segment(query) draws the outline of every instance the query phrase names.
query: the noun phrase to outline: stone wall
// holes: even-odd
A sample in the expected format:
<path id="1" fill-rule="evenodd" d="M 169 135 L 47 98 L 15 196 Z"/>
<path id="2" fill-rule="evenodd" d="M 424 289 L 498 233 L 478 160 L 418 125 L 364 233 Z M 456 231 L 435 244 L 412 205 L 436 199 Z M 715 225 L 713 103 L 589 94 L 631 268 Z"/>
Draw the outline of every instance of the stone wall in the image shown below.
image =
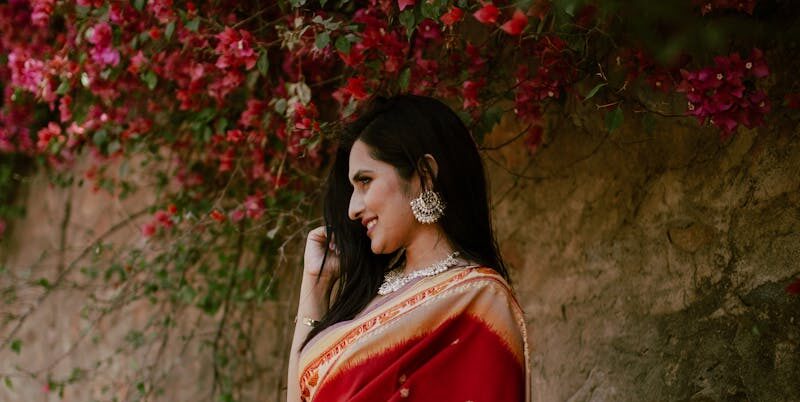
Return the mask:
<path id="1" fill-rule="evenodd" d="M 650 132 L 632 119 L 621 130 L 608 135 L 597 111 L 572 110 L 550 122 L 551 136 L 536 157 L 527 162 L 522 147 L 509 147 L 489 152 L 498 231 L 504 255 L 515 270 L 516 287 L 528 315 L 533 352 L 534 401 L 800 401 L 800 324 L 800 297 L 788 295 L 784 289 L 800 272 L 800 145 L 797 127 L 771 127 L 757 131 L 741 131 L 724 144 L 710 130 L 698 129 L 694 123 L 671 118 L 658 121 Z M 489 140 L 498 143 L 519 128 L 508 123 Z"/>
<path id="2" fill-rule="evenodd" d="M 800 274 L 800 150 L 797 126 L 774 126 L 755 131 L 742 130 L 727 142 L 721 142 L 715 133 L 682 119 L 661 119 L 648 131 L 629 115 L 621 130 L 606 133 L 602 114 L 588 107 L 549 117 L 546 142 L 532 159 L 517 142 L 485 153 L 491 179 L 497 235 L 528 318 L 535 401 L 800 401 L 800 350 L 800 297 L 788 295 L 783 288 Z M 0 401 L 44 401 L 133 400 L 136 391 L 130 382 L 137 367 L 153 359 L 152 351 L 113 361 L 79 385 L 66 388 L 63 399 L 42 389 L 47 374 L 63 378 L 72 368 L 112 356 L 129 329 L 142 325 L 157 312 L 145 303 L 133 304 L 121 314 L 92 323 L 81 318 L 82 292 L 66 290 L 47 298 L 21 329 L 22 353 L 0 350 L 0 376 L 21 368 L 43 372 L 40 382 L 12 376 L 13 390 L 0 385 Z M 18 276 L 54 275 L 92 239 L 136 209 L 149 195 L 121 202 L 83 188 L 57 189 L 38 176 L 26 189 L 29 217 L 17 223 L 3 247 L 2 262 Z M 288 272 L 278 301 L 265 304 L 257 354 L 264 368 L 246 396 L 264 400 L 281 400 L 290 315 L 296 304 L 296 275 Z M 195 344 L 183 354 L 168 346 L 163 370 L 166 393 L 153 400 L 208 400 L 211 373 L 208 352 Z M 505 118 L 487 140 L 486 146 L 503 143 L 521 129 Z M 197 312 L 186 311 L 180 316 L 185 327 L 212 328 L 219 317 L 202 318 Z M 84 342 L 66 356 L 88 325 L 97 325 L 105 335 L 102 340 Z M 134 224 L 113 237 L 122 245 L 142 241 Z M 21 305 L 8 307 L 19 313 L 39 295 L 21 294 Z"/>

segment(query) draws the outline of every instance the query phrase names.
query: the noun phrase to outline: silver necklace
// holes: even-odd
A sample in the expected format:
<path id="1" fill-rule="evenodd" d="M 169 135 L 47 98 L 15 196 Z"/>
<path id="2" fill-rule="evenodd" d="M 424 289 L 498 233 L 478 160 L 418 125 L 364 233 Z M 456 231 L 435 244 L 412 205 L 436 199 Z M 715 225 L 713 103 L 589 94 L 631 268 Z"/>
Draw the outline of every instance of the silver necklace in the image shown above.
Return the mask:
<path id="1" fill-rule="evenodd" d="M 386 295 L 399 289 L 404 285 L 413 279 L 421 277 L 433 276 L 446 270 L 457 263 L 456 256 L 460 253 L 456 250 L 443 260 L 425 268 L 419 269 L 405 275 L 402 268 L 398 268 L 385 274 L 383 282 L 378 291 L 379 295 Z"/>

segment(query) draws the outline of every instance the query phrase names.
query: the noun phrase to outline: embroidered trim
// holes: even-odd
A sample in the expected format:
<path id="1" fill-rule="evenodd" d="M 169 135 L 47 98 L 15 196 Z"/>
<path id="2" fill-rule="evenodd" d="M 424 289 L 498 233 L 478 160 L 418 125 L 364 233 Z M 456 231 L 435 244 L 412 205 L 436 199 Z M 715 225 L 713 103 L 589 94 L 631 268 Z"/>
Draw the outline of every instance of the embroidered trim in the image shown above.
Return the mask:
<path id="1" fill-rule="evenodd" d="M 513 296 L 513 292 L 506 282 L 492 268 L 474 268 L 461 271 L 441 283 L 427 288 L 411 296 L 383 312 L 368 319 L 360 325 L 345 334 L 322 354 L 310 362 L 303 371 L 300 378 L 301 394 L 304 400 L 310 396 L 310 388 L 315 388 L 319 383 L 319 376 L 318 369 L 336 357 L 347 347 L 358 341 L 362 336 L 374 329 L 379 329 L 423 301 L 436 298 L 455 282 L 459 282 L 467 276 L 474 273 L 483 274 L 468 280 L 492 280 L 501 285 L 507 292 Z M 514 313 L 517 317 L 518 324 L 525 338 L 524 349 L 526 372 L 529 364 L 527 337 L 522 310 L 515 296 L 511 297 Z"/>

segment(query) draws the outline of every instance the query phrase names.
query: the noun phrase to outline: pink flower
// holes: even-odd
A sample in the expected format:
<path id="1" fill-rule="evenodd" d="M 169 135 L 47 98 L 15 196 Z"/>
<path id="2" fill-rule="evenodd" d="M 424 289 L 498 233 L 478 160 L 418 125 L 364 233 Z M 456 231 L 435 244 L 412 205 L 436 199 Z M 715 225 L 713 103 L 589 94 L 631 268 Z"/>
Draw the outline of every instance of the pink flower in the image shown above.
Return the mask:
<path id="1" fill-rule="evenodd" d="M 247 197 L 243 205 L 243 206 L 246 211 L 247 217 L 253 219 L 258 219 L 263 215 L 264 211 L 264 207 L 263 195 L 256 193 L 258 194 L 252 195 Z"/>
<path id="2" fill-rule="evenodd" d="M 130 58 L 130 63 L 127 69 L 130 73 L 134 74 L 138 74 L 141 70 L 144 65 L 148 60 L 140 49 L 135 55 Z"/>
<path id="3" fill-rule="evenodd" d="M 154 235 L 156 231 L 156 224 L 153 222 L 148 222 L 141 227 L 141 232 L 144 237 L 150 237 Z"/>
<path id="4" fill-rule="evenodd" d="M 463 109 L 480 106 L 480 102 L 478 99 L 478 94 L 479 90 L 485 86 L 485 79 L 482 79 L 475 81 L 468 80 L 463 83 L 462 88 L 463 105 Z"/>
<path id="5" fill-rule="evenodd" d="M 347 85 L 344 87 L 346 92 L 354 98 L 358 100 L 364 99 L 368 96 L 364 89 L 365 77 L 352 77 L 348 78 Z"/>
<path id="6" fill-rule="evenodd" d="M 743 61 L 737 53 L 726 56 L 718 56 L 714 58 L 715 66 L 692 71 L 680 70 L 683 80 L 676 90 L 686 93 L 688 104 L 688 114 L 696 117 L 702 125 L 707 121 L 721 129 L 721 139 L 728 138 L 740 124 L 752 129 L 764 123 L 764 117 L 771 109 L 769 100 L 763 91 L 755 89 L 755 85 L 746 85 L 746 81 L 761 78 L 768 75 L 769 71 L 760 50 L 754 49 L 748 61 Z"/>
<path id="7" fill-rule="evenodd" d="M 254 128 L 260 127 L 263 116 L 266 111 L 268 106 L 267 102 L 255 99 L 249 99 L 246 104 L 247 105 L 240 118 L 239 122 L 242 126 Z"/>
<path id="8" fill-rule="evenodd" d="M 786 292 L 791 295 L 800 295 L 800 279 L 796 279 L 795 281 L 788 285 L 785 289 Z"/>
<path id="9" fill-rule="evenodd" d="M 235 129 L 233 130 L 228 130 L 226 134 L 226 139 L 227 141 L 235 144 L 241 142 L 244 138 L 244 136 L 241 130 Z"/>
<path id="10" fill-rule="evenodd" d="M 756 78 L 761 78 L 766 77 L 769 73 L 769 69 L 766 63 L 763 58 L 763 52 L 759 49 L 755 47 L 752 51 L 751 56 L 745 63 L 745 68 Z"/>
<path id="11" fill-rule="evenodd" d="M 453 6 L 449 11 L 441 16 L 440 19 L 446 26 L 451 26 L 461 20 L 463 16 L 463 12 L 460 8 Z"/>
<path id="12" fill-rule="evenodd" d="M 96 25 L 87 31 L 88 41 L 95 46 L 89 51 L 93 61 L 94 61 L 102 66 L 107 65 L 117 65 L 120 60 L 120 55 L 118 51 L 112 47 L 112 29 L 107 23 L 103 22 Z"/>
<path id="13" fill-rule="evenodd" d="M 60 122 L 64 123 L 68 121 L 72 118 L 70 107 L 72 102 L 71 96 L 65 94 L 60 100 L 59 104 Z"/>
<path id="14" fill-rule="evenodd" d="M 415 4 L 416 0 L 397 0 L 399 10 L 401 11 L 410 6 L 413 7 Z"/>
<path id="15" fill-rule="evenodd" d="M 59 139 L 61 136 L 62 131 L 60 126 L 54 122 L 50 122 L 47 127 L 41 129 L 37 134 L 38 138 L 37 143 L 37 147 L 40 152 L 46 152 L 50 143 L 53 138 Z"/>
<path id="16" fill-rule="evenodd" d="M 174 225 L 171 217 L 169 213 L 162 210 L 158 210 L 154 215 L 155 222 L 156 222 L 161 226 L 165 228 L 170 228 Z"/>
<path id="17" fill-rule="evenodd" d="M 164 24 L 170 22 L 176 18 L 175 12 L 173 10 L 173 0 L 148 0 L 147 7 L 148 11 L 152 14 L 158 19 L 160 23 Z"/>
<path id="18" fill-rule="evenodd" d="M 231 221 L 235 223 L 241 221 L 245 216 L 245 211 L 238 208 L 230 212 L 230 217 Z"/>
<path id="19" fill-rule="evenodd" d="M 252 47 L 253 40 L 252 35 L 248 31 L 241 29 L 237 31 L 227 26 L 221 34 L 215 35 L 219 42 L 215 50 L 219 56 L 215 66 L 222 69 L 234 68 L 244 66 L 247 71 L 255 66 L 257 62 L 258 56 Z"/>
<path id="20" fill-rule="evenodd" d="M 41 28 L 45 28 L 48 26 L 50 17 L 53 11 L 55 0 L 33 0 L 32 2 L 31 22 L 33 25 Z"/>
<path id="21" fill-rule="evenodd" d="M 499 9 L 491 3 L 486 3 L 482 8 L 472 14 L 480 22 L 484 24 L 494 24 L 499 16 Z"/>
<path id="22" fill-rule="evenodd" d="M 209 214 L 211 218 L 220 223 L 224 222 L 226 219 L 226 217 L 223 213 L 216 209 L 215 209 L 213 210 L 212 210 L 210 214 Z"/>
<path id="23" fill-rule="evenodd" d="M 524 29 L 527 25 L 528 20 L 526 15 L 521 11 L 517 9 L 514 14 L 511 20 L 508 21 L 501 26 L 501 29 L 510 35 L 519 35 Z"/>
<path id="24" fill-rule="evenodd" d="M 437 23 L 430 19 L 426 18 L 418 26 L 418 31 L 421 37 L 425 39 L 435 41 L 441 39 L 441 31 Z"/>

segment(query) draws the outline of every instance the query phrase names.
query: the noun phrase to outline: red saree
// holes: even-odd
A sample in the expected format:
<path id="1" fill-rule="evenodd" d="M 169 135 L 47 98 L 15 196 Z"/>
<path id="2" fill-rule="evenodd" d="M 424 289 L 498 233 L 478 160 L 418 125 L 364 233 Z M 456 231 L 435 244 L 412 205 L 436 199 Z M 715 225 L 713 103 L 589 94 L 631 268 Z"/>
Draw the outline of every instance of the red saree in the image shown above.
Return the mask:
<path id="1" fill-rule="evenodd" d="M 530 400 L 529 357 L 523 312 L 506 281 L 493 270 L 486 268 L 460 268 L 408 284 L 385 299 L 374 303 L 352 320 L 336 324 L 319 334 L 302 350 L 299 358 L 301 398 L 305 402 L 451 401 L 496 402 L 526 402 Z"/>

